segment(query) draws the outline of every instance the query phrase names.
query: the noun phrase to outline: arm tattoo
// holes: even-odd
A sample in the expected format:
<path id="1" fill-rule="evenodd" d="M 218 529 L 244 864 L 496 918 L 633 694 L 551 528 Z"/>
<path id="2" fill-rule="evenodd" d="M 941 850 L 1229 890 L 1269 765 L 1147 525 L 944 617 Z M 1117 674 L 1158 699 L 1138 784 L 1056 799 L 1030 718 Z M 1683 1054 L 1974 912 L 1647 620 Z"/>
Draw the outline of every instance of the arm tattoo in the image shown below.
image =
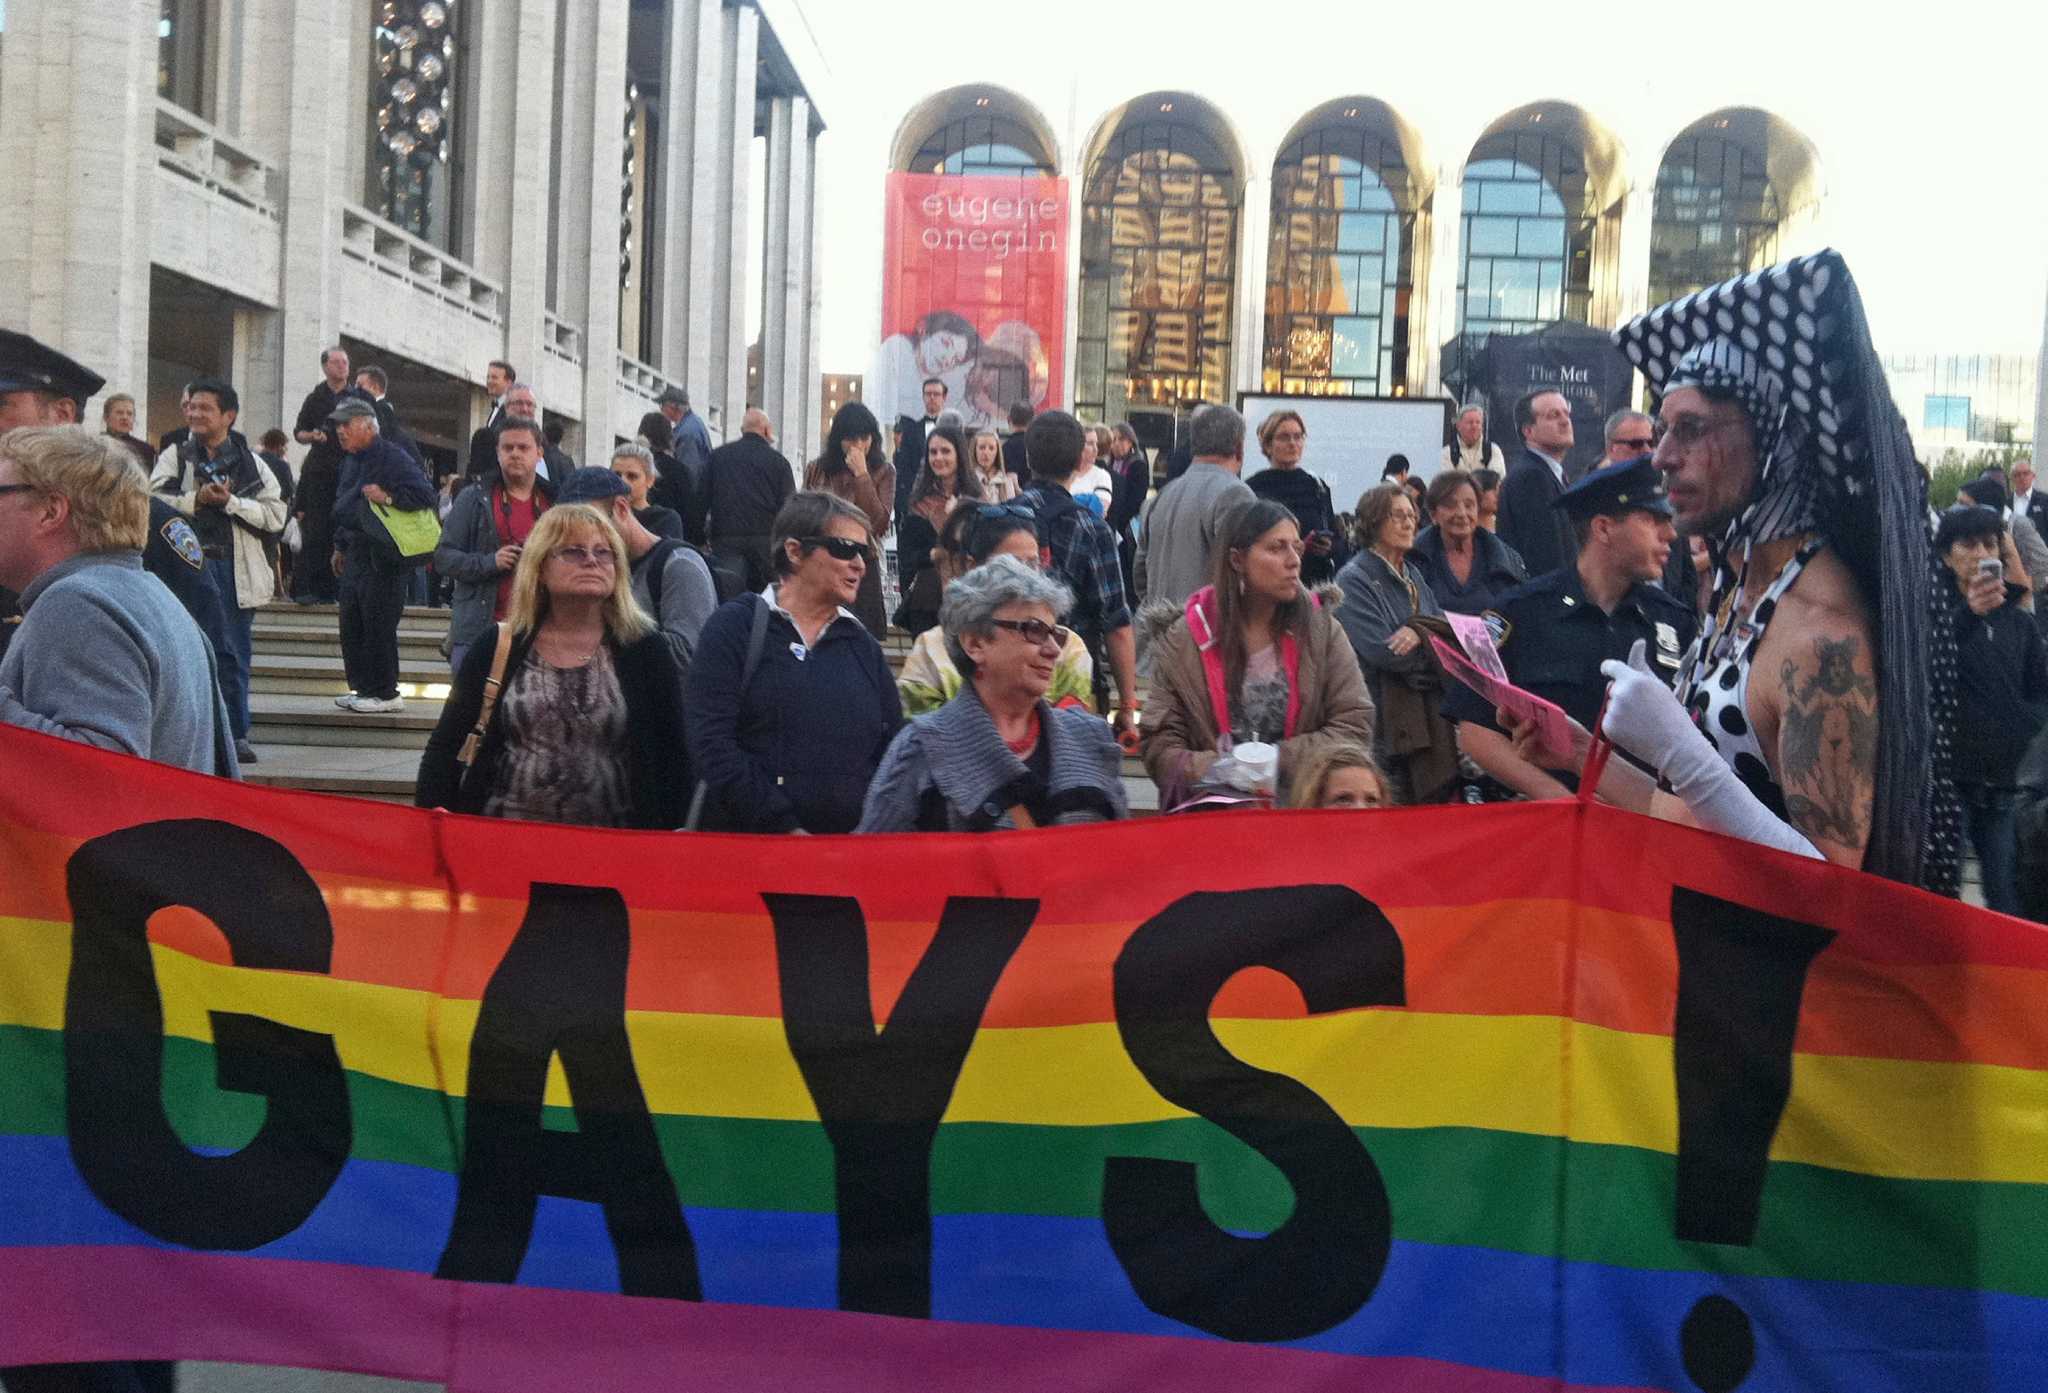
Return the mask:
<path id="1" fill-rule="evenodd" d="M 1814 669 L 1802 677 L 1798 663 L 1788 659 L 1780 670 L 1785 703 L 1780 725 L 1779 750 L 1786 807 L 1790 818 L 1803 832 L 1851 847 L 1863 847 L 1868 839 L 1878 732 L 1877 691 L 1873 677 L 1855 667 L 1862 641 L 1852 637 L 1839 640 L 1816 638 Z"/>

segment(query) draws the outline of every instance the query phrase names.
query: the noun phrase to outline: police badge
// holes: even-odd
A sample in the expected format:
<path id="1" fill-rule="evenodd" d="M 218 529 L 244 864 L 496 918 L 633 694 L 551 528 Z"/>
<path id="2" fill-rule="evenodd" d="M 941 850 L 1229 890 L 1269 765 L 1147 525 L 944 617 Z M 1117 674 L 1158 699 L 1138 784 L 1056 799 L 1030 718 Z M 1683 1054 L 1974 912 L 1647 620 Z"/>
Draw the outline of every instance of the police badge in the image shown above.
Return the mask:
<path id="1" fill-rule="evenodd" d="M 195 531 L 189 522 L 182 516 L 175 516 L 166 520 L 160 529 L 160 534 L 172 551 L 196 571 L 204 569 L 204 555 Z"/>

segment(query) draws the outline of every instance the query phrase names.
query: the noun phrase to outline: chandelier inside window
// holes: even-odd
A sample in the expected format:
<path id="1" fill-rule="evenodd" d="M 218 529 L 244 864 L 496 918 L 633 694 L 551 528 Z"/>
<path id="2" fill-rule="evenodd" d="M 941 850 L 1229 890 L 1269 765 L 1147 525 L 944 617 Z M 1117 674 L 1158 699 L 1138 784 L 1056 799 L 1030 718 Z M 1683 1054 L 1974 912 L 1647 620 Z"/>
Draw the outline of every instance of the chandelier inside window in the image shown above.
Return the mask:
<path id="1" fill-rule="evenodd" d="M 453 69 L 456 50 L 454 0 L 377 0 L 374 51 L 378 74 L 375 91 L 377 132 L 376 160 L 383 215 L 405 230 L 421 237 L 432 236 L 432 186 L 435 168 L 448 162 Z"/>

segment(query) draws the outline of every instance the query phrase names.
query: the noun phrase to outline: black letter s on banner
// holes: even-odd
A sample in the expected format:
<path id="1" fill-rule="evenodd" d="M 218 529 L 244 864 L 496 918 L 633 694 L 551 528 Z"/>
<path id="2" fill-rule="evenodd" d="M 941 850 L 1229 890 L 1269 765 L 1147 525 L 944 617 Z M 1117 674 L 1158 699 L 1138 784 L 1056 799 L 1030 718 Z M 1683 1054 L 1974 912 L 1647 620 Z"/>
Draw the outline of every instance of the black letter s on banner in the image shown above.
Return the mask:
<path id="1" fill-rule="evenodd" d="M 64 1026 L 69 1138 L 73 1160 L 87 1184 L 108 1208 L 160 1239 L 200 1249 L 248 1250 L 278 1239 L 302 1225 L 329 1191 L 350 1154 L 352 1131 L 346 1082 L 332 1038 L 241 1013 L 211 1012 L 219 1087 L 261 1095 L 268 1103 L 263 1123 L 251 1143 L 229 1156 L 204 1156 L 187 1149 L 170 1123 L 162 1097 L 163 1013 L 147 937 L 150 916 L 174 904 L 203 913 L 222 931 L 238 967 L 325 973 L 331 965 L 332 927 L 319 887 L 285 847 L 262 835 L 216 820 L 175 820 L 145 824 L 96 837 L 76 850 L 65 869 L 74 927 Z"/>
<path id="2" fill-rule="evenodd" d="M 1371 1005 L 1405 1005 L 1405 955 L 1396 930 L 1376 906 L 1345 886 L 1305 886 L 1185 896 L 1135 931 L 1113 969 L 1116 1016 L 1127 1054 L 1162 1097 L 1223 1127 L 1280 1169 L 1296 1193 L 1293 1214 L 1265 1238 L 1242 1238 L 1217 1227 L 1201 1207 L 1194 1164 L 1116 1156 L 1104 1163 L 1103 1218 L 1108 1239 L 1139 1297 L 1154 1311 L 1216 1335 L 1242 1341 L 1295 1340 L 1333 1327 L 1370 1299 L 1391 1252 L 1391 1214 L 1383 1180 L 1367 1150 L 1329 1104 L 1298 1081 L 1246 1065 L 1224 1049 L 1207 1018 L 1210 1004 L 1229 978 L 1243 968 L 1264 965 L 1299 985 L 1312 1015 Z"/>

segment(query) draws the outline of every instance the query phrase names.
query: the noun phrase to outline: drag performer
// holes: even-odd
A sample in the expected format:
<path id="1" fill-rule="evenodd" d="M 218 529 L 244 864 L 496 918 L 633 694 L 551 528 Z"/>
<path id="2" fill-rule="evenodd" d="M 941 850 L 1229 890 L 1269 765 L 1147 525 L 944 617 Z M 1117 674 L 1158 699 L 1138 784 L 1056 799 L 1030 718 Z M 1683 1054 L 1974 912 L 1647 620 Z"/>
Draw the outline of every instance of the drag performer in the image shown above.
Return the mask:
<path id="1" fill-rule="evenodd" d="M 1608 801 L 1947 893 L 1956 894 L 1959 818 L 1947 770 L 1957 671 L 1952 636 L 1930 619 L 1942 599 L 1926 533 L 1925 481 L 1873 350 L 1859 295 L 1839 254 L 1827 250 L 1694 293 L 1627 323 L 1613 336 L 1658 396 L 1659 466 L 1680 533 L 1705 537 L 1715 566 L 1713 601 L 1672 692 L 1646 667 L 1640 654 L 1603 666 L 1613 680 L 1603 730 L 1616 744 L 1659 772 L 1661 788 L 1618 760 L 1610 763 L 1598 791 Z"/>

